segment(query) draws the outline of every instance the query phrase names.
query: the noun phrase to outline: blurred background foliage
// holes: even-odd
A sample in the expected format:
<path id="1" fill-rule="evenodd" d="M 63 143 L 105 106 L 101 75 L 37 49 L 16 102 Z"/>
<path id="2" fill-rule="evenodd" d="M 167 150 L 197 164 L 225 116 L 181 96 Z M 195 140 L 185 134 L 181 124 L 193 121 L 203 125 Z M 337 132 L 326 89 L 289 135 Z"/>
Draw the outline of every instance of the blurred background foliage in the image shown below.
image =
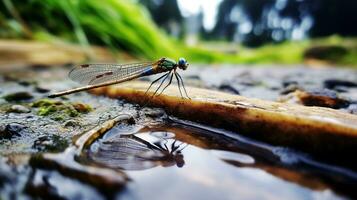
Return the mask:
<path id="1" fill-rule="evenodd" d="M 17 38 L 53 42 L 59 41 L 80 44 L 85 48 L 90 45 L 106 46 L 114 52 L 125 52 L 138 59 L 156 59 L 164 56 L 174 58 L 185 57 L 192 62 L 217 63 L 275 63 L 288 64 L 299 63 L 309 59 L 316 59 L 335 64 L 348 65 L 357 65 L 357 43 L 355 37 L 357 32 L 355 9 L 357 5 L 357 1 L 343 0 L 208 0 L 207 3 L 216 1 L 215 13 L 205 10 L 205 1 L 195 13 L 186 12 L 192 6 L 183 0 L 49 0 L 3 0 L 0 4 L 0 38 Z M 214 21 L 209 28 L 205 23 L 205 20 L 213 15 Z"/>

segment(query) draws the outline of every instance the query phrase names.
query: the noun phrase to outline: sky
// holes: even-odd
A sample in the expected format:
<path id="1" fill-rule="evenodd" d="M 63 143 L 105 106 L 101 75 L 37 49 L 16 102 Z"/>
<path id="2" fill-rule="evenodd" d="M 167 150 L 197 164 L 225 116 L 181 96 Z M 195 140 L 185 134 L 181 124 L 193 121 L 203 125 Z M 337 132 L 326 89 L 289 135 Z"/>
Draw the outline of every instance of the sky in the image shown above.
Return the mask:
<path id="1" fill-rule="evenodd" d="M 188 17 L 192 15 L 197 15 L 202 9 L 203 15 L 203 25 L 206 30 L 212 30 L 216 22 L 216 17 L 218 9 L 218 7 L 222 0 L 178 0 L 178 5 L 181 12 L 184 17 Z"/>

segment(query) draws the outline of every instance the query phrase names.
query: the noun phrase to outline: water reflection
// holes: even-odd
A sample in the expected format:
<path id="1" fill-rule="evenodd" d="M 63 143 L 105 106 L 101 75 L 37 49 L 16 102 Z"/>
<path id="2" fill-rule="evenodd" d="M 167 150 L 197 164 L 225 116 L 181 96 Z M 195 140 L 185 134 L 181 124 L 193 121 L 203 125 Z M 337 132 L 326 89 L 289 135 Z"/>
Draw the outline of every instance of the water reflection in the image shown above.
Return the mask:
<path id="1" fill-rule="evenodd" d="M 103 140 L 92 146 L 90 153 L 90 158 L 94 161 L 109 167 L 127 170 L 143 170 L 152 168 L 158 166 L 168 167 L 176 165 L 178 167 L 183 167 L 185 163 L 183 154 L 182 153 L 183 149 L 188 145 L 173 139 L 167 139 L 174 136 L 174 133 L 158 132 L 153 132 L 150 134 L 142 134 L 122 135 L 104 140 Z"/>
<path id="2" fill-rule="evenodd" d="M 118 129 L 92 144 L 88 152 L 88 159 L 103 166 L 124 170 L 133 181 L 129 185 L 126 192 L 120 194 L 118 198 L 131 199 L 232 199 L 242 198 L 247 199 L 296 199 L 331 198 L 335 199 L 344 198 L 334 191 L 346 194 L 351 192 L 353 182 L 349 182 L 340 177 L 322 175 L 321 171 L 313 170 L 308 166 L 293 163 L 285 164 L 270 150 L 253 143 L 226 136 L 204 129 L 174 124 L 143 128 L 133 134 L 125 135 L 126 131 Z"/>

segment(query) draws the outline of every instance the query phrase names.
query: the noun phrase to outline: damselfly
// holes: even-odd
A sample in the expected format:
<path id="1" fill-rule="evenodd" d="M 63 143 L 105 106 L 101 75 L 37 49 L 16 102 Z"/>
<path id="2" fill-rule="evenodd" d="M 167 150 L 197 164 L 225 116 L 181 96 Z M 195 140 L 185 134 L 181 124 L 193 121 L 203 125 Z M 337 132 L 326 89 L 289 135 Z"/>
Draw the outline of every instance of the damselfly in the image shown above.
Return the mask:
<path id="1" fill-rule="evenodd" d="M 181 97 L 183 97 L 181 87 L 183 88 L 185 95 L 189 98 L 186 91 L 183 81 L 182 77 L 176 72 L 177 68 L 184 70 L 186 70 L 189 64 L 184 58 L 180 58 L 177 62 L 171 59 L 166 58 L 162 58 L 155 62 L 147 62 L 127 64 L 86 64 L 80 65 L 71 70 L 69 74 L 70 78 L 75 81 L 87 85 L 82 87 L 72 89 L 48 95 L 52 98 L 101 87 L 120 83 L 128 81 L 142 77 L 161 73 L 165 73 L 165 74 L 153 81 L 149 87 L 146 92 L 149 91 L 153 84 L 161 80 L 159 87 L 154 91 L 153 97 L 157 93 L 169 76 L 169 81 L 159 94 L 160 95 L 172 82 L 174 75 L 177 81 L 179 90 Z"/>

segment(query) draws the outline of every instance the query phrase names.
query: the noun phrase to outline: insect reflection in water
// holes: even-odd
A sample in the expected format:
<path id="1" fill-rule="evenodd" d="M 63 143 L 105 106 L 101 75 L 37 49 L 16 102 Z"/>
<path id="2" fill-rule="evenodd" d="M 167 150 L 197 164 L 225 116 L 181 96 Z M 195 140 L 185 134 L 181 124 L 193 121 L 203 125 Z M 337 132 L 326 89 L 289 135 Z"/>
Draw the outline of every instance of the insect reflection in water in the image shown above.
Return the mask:
<path id="1" fill-rule="evenodd" d="M 95 162 L 102 165 L 113 168 L 117 168 L 127 170 L 144 170 L 159 166 L 168 167 L 176 165 L 178 167 L 183 167 L 185 163 L 182 152 L 188 145 L 173 139 L 161 138 L 153 142 L 150 142 L 137 136 L 134 134 L 132 135 L 122 135 L 119 137 L 115 137 L 102 141 L 98 141 L 95 148 L 92 148 L 89 153 L 89 158 Z"/>

